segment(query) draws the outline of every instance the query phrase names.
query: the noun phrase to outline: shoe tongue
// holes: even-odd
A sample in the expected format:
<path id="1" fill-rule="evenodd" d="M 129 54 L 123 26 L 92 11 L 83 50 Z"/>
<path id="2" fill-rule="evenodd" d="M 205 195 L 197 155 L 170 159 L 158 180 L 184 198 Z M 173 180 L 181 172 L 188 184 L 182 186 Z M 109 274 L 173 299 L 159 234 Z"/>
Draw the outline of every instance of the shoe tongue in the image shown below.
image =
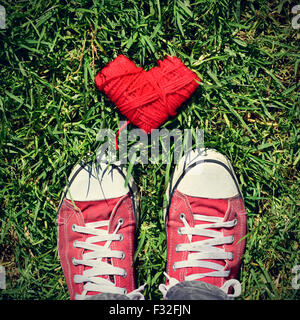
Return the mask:
<path id="1" fill-rule="evenodd" d="M 201 215 L 218 217 L 223 218 L 225 215 L 228 208 L 228 200 L 220 199 L 209 199 L 192 197 L 188 196 L 188 198 L 193 214 L 197 214 Z M 201 281 L 209 283 L 216 286 L 221 287 L 223 282 L 221 277 L 215 277 L 207 276 L 202 278 L 201 277 Z M 216 271 L 208 268 L 202 268 L 198 267 L 196 268 L 187 268 L 187 275 L 198 273 L 207 273 Z M 211 239 L 210 237 L 194 235 L 192 238 L 192 242 L 203 241 L 201 240 Z M 225 266 L 225 260 L 210 259 L 205 261 L 216 263 Z M 194 220 L 194 225 L 205 224 L 210 224 L 211 222 L 202 221 Z M 207 230 L 220 231 L 220 233 L 222 229 L 211 228 Z M 215 246 L 221 248 L 223 246 Z"/>
<path id="2" fill-rule="evenodd" d="M 114 198 L 116 199 L 111 199 L 95 201 L 75 201 L 76 206 L 80 209 L 83 215 L 85 224 L 88 223 L 106 220 L 109 220 L 114 209 L 120 199 L 121 198 Z M 108 275 L 104 275 L 99 277 L 112 281 L 114 281 L 113 277 Z M 94 295 L 99 294 L 99 292 L 89 291 L 86 295 Z M 94 243 L 94 244 L 102 246 L 107 242 L 103 241 L 99 242 Z M 104 262 L 111 263 L 111 259 L 103 258 L 102 261 Z M 101 229 L 106 230 L 109 228 L 106 225 L 105 227 L 101 227 Z M 90 269 L 91 268 L 85 265 L 84 270 Z M 90 250 L 83 251 L 86 253 L 90 252 Z M 90 237 L 92 236 L 87 236 Z"/>

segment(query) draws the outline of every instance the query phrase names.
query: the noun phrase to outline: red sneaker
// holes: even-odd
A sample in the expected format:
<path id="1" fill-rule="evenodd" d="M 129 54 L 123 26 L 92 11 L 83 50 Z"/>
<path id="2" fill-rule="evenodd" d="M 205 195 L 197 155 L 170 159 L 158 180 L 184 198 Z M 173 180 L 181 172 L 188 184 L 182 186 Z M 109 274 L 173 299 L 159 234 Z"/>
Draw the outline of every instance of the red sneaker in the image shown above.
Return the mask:
<path id="1" fill-rule="evenodd" d="M 225 156 L 213 150 L 207 150 L 200 153 L 193 151 L 180 161 L 175 171 L 168 190 L 168 207 L 166 211 L 167 241 L 167 256 L 166 285 L 159 285 L 165 299 L 169 289 L 179 282 L 188 281 L 201 281 L 217 287 L 226 293 L 228 297 L 235 297 L 241 294 L 241 286 L 237 278 L 245 243 L 244 237 L 246 233 L 246 213 L 241 192 L 231 164 Z"/>
<path id="2" fill-rule="evenodd" d="M 113 294 L 119 298 L 143 299 L 143 295 L 139 292 L 144 288 L 135 289 L 135 284 L 133 264 L 135 229 L 137 219 L 135 187 L 133 183 L 131 187 L 124 187 L 125 176 L 119 167 L 95 164 L 88 164 L 84 166 L 77 165 L 73 170 L 69 178 L 69 184 L 62 199 L 57 220 L 58 228 L 58 251 L 71 299 L 85 299 L 101 293 Z"/>

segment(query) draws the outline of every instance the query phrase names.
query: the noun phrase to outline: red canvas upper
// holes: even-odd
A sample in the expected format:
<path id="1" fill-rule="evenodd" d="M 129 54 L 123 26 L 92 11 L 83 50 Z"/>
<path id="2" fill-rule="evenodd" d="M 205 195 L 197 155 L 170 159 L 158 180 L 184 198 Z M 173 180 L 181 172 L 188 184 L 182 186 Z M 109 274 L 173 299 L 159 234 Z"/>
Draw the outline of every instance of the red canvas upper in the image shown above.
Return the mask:
<path id="1" fill-rule="evenodd" d="M 173 266 L 174 262 L 182 261 L 187 259 L 189 251 L 176 252 L 176 245 L 189 242 L 187 235 L 178 234 L 178 228 L 184 227 L 179 215 L 184 214 L 190 226 L 193 227 L 199 223 L 208 223 L 201 221 L 195 221 L 192 214 L 197 214 L 220 217 L 225 219 L 222 221 L 229 221 L 237 219 L 236 225 L 230 228 L 213 229 L 222 232 L 224 236 L 234 235 L 234 243 L 222 245 L 225 250 L 233 253 L 233 260 L 225 259 L 227 260 L 206 260 L 222 265 L 225 270 L 230 270 L 230 274 L 228 278 L 206 276 L 198 280 L 209 283 L 218 287 L 222 286 L 226 280 L 234 278 L 236 279 L 245 245 L 245 240 L 242 240 L 246 233 L 246 213 L 243 201 L 241 197 L 237 197 L 229 199 L 209 199 L 187 196 L 177 191 L 175 191 L 171 201 L 167 222 L 167 233 L 168 241 L 167 274 L 171 277 L 183 282 L 186 276 L 193 274 L 205 273 L 213 271 L 209 269 L 200 267 L 191 267 L 181 268 L 173 270 Z M 192 235 L 192 242 L 204 240 L 210 238 L 197 235 Z"/>
<path id="2" fill-rule="evenodd" d="M 123 219 L 123 224 L 117 233 L 123 235 L 123 240 L 119 241 L 113 241 L 110 246 L 110 250 L 116 250 L 123 251 L 125 255 L 124 259 L 113 258 L 109 258 L 111 265 L 125 269 L 127 274 L 125 277 L 117 275 L 112 277 L 108 275 L 100 276 L 115 282 L 116 287 L 124 288 L 129 292 L 133 291 L 135 287 L 133 264 L 134 247 L 135 220 L 132 200 L 129 194 L 122 197 L 114 199 L 95 201 L 75 201 L 74 203 L 77 208 L 74 208 L 73 203 L 69 200 L 64 200 L 60 209 L 57 221 L 58 225 L 58 249 L 62 267 L 65 276 L 71 299 L 75 299 L 75 294 L 82 294 L 84 284 L 78 284 L 74 283 L 74 274 L 82 274 L 85 269 L 90 267 L 79 265 L 74 265 L 71 258 L 82 259 L 82 255 L 85 250 L 81 248 L 74 248 L 73 244 L 75 240 L 84 241 L 88 235 L 72 231 L 72 225 L 85 226 L 86 223 L 105 220 L 110 220 L 109 225 L 109 233 L 113 233 L 117 225 L 120 218 Z M 88 292 L 87 295 L 98 294 L 100 292 Z M 106 241 L 96 243 L 102 247 Z"/>

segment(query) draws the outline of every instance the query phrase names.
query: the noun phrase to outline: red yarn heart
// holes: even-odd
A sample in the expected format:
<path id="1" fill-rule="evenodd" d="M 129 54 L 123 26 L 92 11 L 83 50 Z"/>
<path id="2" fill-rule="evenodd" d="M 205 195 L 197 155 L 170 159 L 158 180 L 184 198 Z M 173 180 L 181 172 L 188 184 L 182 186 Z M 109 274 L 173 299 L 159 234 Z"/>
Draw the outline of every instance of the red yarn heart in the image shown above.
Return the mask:
<path id="1" fill-rule="evenodd" d="M 158 67 L 155 67 L 148 71 L 138 67 L 125 56 L 120 55 L 99 72 L 95 78 L 96 84 L 99 90 L 104 92 L 115 104 L 122 114 L 132 123 L 148 133 L 162 124 L 171 116 L 175 116 L 177 110 L 183 102 L 189 98 L 199 85 L 196 81 L 200 82 L 200 79 L 182 63 L 180 59 L 173 57 L 168 57 L 162 61 L 158 61 Z"/>

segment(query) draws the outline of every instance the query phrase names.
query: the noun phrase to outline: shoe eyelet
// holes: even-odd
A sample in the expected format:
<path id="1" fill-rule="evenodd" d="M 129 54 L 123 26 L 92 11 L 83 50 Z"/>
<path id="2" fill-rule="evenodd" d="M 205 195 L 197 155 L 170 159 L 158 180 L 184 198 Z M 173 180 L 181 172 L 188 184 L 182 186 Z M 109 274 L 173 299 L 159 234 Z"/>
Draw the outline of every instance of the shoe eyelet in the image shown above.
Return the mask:
<path id="1" fill-rule="evenodd" d="M 75 232 L 76 224 L 72 224 L 72 228 L 71 226 L 72 230 L 73 231 Z"/>
<path id="2" fill-rule="evenodd" d="M 125 269 L 124 271 L 124 275 L 123 273 L 122 277 L 125 278 L 127 277 L 127 273 Z"/>
<path id="3" fill-rule="evenodd" d="M 177 231 L 178 235 L 182 235 L 182 232 L 181 228 L 178 228 Z"/>
<path id="4" fill-rule="evenodd" d="M 123 260 L 125 259 L 125 253 L 123 251 L 120 259 Z"/>
<path id="5" fill-rule="evenodd" d="M 123 234 L 119 234 L 119 241 L 123 241 L 124 239 L 124 238 Z"/>
<path id="6" fill-rule="evenodd" d="M 181 220 L 186 219 L 186 217 L 184 213 L 181 213 L 179 216 Z"/>
<path id="7" fill-rule="evenodd" d="M 236 226 L 238 222 L 238 219 L 234 219 L 234 226 Z"/>
<path id="8" fill-rule="evenodd" d="M 121 217 L 118 221 L 119 224 L 122 225 L 124 224 L 124 219 L 122 218 Z"/>

